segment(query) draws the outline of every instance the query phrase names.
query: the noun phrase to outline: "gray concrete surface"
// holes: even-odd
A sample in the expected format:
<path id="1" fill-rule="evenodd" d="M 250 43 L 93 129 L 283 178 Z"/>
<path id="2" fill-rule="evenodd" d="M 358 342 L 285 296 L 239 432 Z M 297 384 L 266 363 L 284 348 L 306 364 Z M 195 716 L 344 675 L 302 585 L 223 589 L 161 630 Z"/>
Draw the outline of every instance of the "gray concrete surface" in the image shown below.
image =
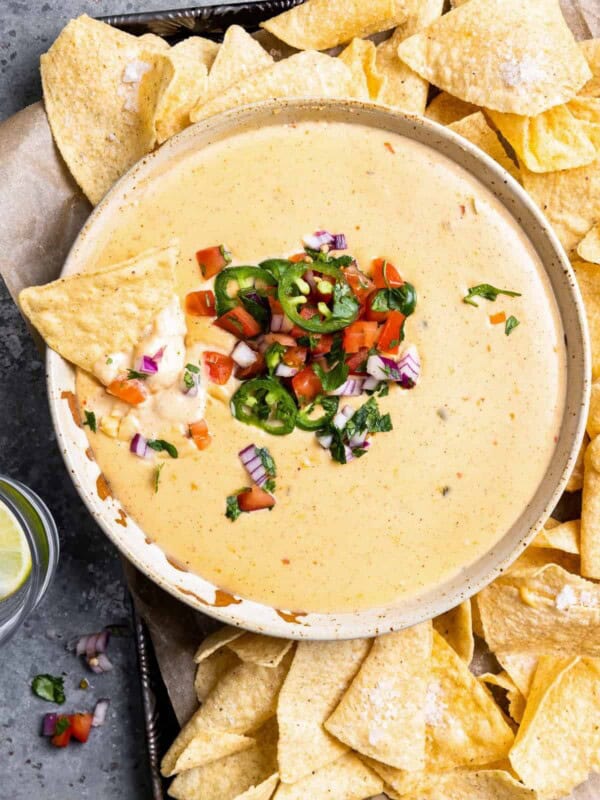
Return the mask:
<path id="1" fill-rule="evenodd" d="M 45 601 L 9 644 L 0 650 L 0 800 L 105 800 L 146 800 L 150 795 L 135 648 L 132 636 L 112 640 L 109 651 L 116 668 L 106 675 L 94 676 L 65 647 L 71 637 L 129 619 L 130 608 L 117 553 L 91 519 L 70 482 L 54 439 L 46 400 L 43 363 L 0 278 L 0 472 L 24 481 L 42 496 L 54 514 L 60 532 L 62 552 L 57 577 Z M 38 61 L 68 19 L 83 12 L 93 15 L 193 5 L 175 0 L 146 0 L 134 3 L 123 0 L 48 0 L 0 0 L 0 118 L 4 118 L 40 97 Z M 63 750 L 54 749 L 38 735 L 42 716 L 56 707 L 31 695 L 31 677 L 43 673 L 64 674 L 67 697 L 64 711 L 91 709 L 98 697 L 110 697 L 111 705 L 107 725 L 94 731 L 86 745 L 75 743 Z M 91 686 L 86 692 L 77 688 L 82 677 L 87 677 Z"/>

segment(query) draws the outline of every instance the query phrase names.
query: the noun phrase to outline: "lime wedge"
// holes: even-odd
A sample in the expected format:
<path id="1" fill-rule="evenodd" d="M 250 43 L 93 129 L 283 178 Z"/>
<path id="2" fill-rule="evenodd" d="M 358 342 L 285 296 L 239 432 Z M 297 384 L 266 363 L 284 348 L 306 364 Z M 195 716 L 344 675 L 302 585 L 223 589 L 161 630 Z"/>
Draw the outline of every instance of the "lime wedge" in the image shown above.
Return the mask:
<path id="1" fill-rule="evenodd" d="M 0 601 L 5 599 L 16 592 L 26 581 L 31 571 L 31 556 L 28 544 L 19 524 L 13 514 L 4 504 L 0 502 Z"/>

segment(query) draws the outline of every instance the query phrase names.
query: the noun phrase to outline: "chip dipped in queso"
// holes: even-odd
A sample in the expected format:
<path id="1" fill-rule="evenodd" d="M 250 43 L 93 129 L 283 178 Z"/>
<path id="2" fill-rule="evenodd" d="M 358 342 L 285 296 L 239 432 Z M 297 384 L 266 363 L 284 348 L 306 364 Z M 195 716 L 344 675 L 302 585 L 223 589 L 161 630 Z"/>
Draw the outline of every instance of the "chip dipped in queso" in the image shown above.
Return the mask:
<path id="1" fill-rule="evenodd" d="M 87 273 L 23 293 L 22 306 L 52 347 L 78 366 L 77 397 L 94 456 L 121 507 L 172 560 L 231 593 L 283 608 L 322 612 L 355 610 L 386 605 L 442 583 L 488 551 L 515 522 L 540 485 L 552 457 L 564 407 L 566 357 L 559 315 L 546 273 L 527 237 L 501 203 L 469 174 L 436 151 L 396 134 L 351 123 L 319 121 L 271 125 L 239 132 L 173 162 L 160 176 L 139 185 L 111 220 L 110 233 L 100 243 Z"/>

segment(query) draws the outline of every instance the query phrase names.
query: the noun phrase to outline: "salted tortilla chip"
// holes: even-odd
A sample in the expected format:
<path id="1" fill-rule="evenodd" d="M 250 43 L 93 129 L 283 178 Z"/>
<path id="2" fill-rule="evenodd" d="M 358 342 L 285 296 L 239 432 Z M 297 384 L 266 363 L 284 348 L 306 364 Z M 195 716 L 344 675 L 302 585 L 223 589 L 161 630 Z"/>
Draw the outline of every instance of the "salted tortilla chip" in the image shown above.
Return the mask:
<path id="1" fill-rule="evenodd" d="M 482 624 L 477 602 L 476 596 L 471 597 L 471 608 L 473 631 L 476 636 L 483 638 L 484 636 Z"/>
<path id="2" fill-rule="evenodd" d="M 600 221 L 600 160 L 596 159 L 592 164 L 574 169 L 545 173 L 535 173 L 522 166 L 521 171 L 521 178 L 525 188 L 549 220 L 567 253 L 571 252 L 596 221 Z"/>
<path id="3" fill-rule="evenodd" d="M 586 124 L 573 113 L 569 103 L 550 108 L 539 115 L 531 117 L 488 111 L 491 120 L 514 149 L 519 159 L 529 170 L 541 173 L 584 166 L 595 160 L 597 155 L 596 148 L 587 134 Z"/>
<path id="4" fill-rule="evenodd" d="M 208 696 L 222 677 L 231 669 L 241 662 L 234 653 L 227 648 L 222 648 L 199 662 L 196 670 L 194 686 L 197 698 L 202 703 Z"/>
<path id="5" fill-rule="evenodd" d="M 84 15 L 68 23 L 47 53 L 41 56 L 41 71 L 45 106 L 54 138 L 71 173 L 91 202 L 97 204 L 114 183 L 136 162 L 154 148 L 155 136 L 153 120 L 155 107 L 163 88 L 164 59 L 152 57 L 159 51 L 151 44 Z"/>
<path id="6" fill-rule="evenodd" d="M 447 127 L 470 141 L 486 153 L 511 174 L 515 179 L 520 180 L 519 173 L 515 165 L 506 152 L 496 133 L 488 124 L 482 112 L 477 112 L 451 124 Z"/>
<path id="7" fill-rule="evenodd" d="M 208 88 L 205 101 L 218 96 L 231 86 L 245 79 L 250 75 L 268 67 L 273 64 L 273 58 L 257 41 L 240 26 L 232 25 L 226 31 L 223 42 L 211 68 L 208 79 Z"/>
<path id="8" fill-rule="evenodd" d="M 600 265 L 584 262 L 573 262 L 572 266 L 576 274 L 578 284 L 583 298 L 590 337 L 592 364 L 592 376 L 594 380 L 600 379 Z M 600 179 L 599 182 L 599 195 L 598 199 L 600 204 Z M 585 184 L 583 184 L 582 192 L 585 192 Z"/>
<path id="9" fill-rule="evenodd" d="M 146 48 L 160 52 L 167 52 L 171 49 L 169 43 L 161 37 L 152 33 L 147 33 L 138 37 L 138 42 L 144 45 Z"/>
<path id="10" fill-rule="evenodd" d="M 366 89 L 367 95 L 372 99 L 376 99 L 385 81 L 376 64 L 376 47 L 372 41 L 356 38 L 340 53 L 339 58 L 349 68 L 361 93 Z"/>
<path id="11" fill-rule="evenodd" d="M 430 24 L 442 14 L 443 0 L 424 0 L 412 10 L 407 19 L 396 28 L 392 36 L 377 47 L 376 56 L 376 65 L 383 78 L 383 84 L 376 98 L 377 102 L 400 109 L 408 113 L 424 114 L 429 87 L 429 83 L 398 58 L 398 46 L 404 40 Z"/>
<path id="12" fill-rule="evenodd" d="M 541 660 L 521 725 L 509 757 L 513 767 L 525 785 L 537 791 L 544 797 L 562 797 L 567 795 L 593 771 L 600 769 L 600 727 L 597 722 L 600 715 L 600 660 L 589 658 L 557 659 L 545 657 Z"/>
<path id="13" fill-rule="evenodd" d="M 349 753 L 342 756 L 336 761 L 323 767 L 312 774 L 293 784 L 280 783 L 272 800 L 331 800 L 336 797 L 345 800 L 363 800 L 379 793 L 383 787 L 383 782 L 378 776 L 364 765 L 355 755 Z"/>
<path id="14" fill-rule="evenodd" d="M 360 753 L 397 768 L 413 770 L 422 769 L 425 763 L 425 707 L 432 643 L 432 624 L 428 622 L 399 632 L 378 637 L 350 687 L 325 725 L 328 731 L 341 741 Z"/>
<path id="15" fill-rule="evenodd" d="M 433 624 L 435 628 L 446 640 L 466 663 L 470 665 L 474 652 L 474 644 L 471 600 L 467 600 L 459 605 L 434 619 Z"/>
<path id="16" fill-rule="evenodd" d="M 590 402 L 586 427 L 587 435 L 592 439 L 596 438 L 600 432 L 600 380 L 595 380 L 590 387 Z"/>
<path id="17" fill-rule="evenodd" d="M 446 92 L 440 92 L 429 104 L 425 111 L 425 116 L 445 126 L 458 121 L 478 111 L 478 107 L 470 103 L 468 103 Z"/>
<path id="18" fill-rule="evenodd" d="M 245 635 L 246 632 L 242 629 L 230 626 L 225 626 L 217 630 L 205 638 L 198 648 L 194 656 L 195 663 L 198 663 L 202 661 L 237 639 Z"/>
<path id="19" fill-rule="evenodd" d="M 557 0 L 503 0 L 500 14 L 497 0 L 470 0 L 401 44 L 398 51 L 400 58 L 423 77 L 440 88 L 468 102 L 494 110 L 531 116 L 571 99 L 592 75 L 587 63 L 563 17 Z"/>
<path id="20" fill-rule="evenodd" d="M 537 535 L 532 543 L 531 547 L 559 550 L 575 555 L 579 555 L 580 527 L 580 520 L 573 520 L 548 526 L 548 522 L 544 527 Z"/>
<path id="21" fill-rule="evenodd" d="M 299 53 L 276 63 L 272 66 L 252 75 L 232 86 L 222 94 L 206 103 L 197 105 L 191 113 L 191 119 L 195 122 L 218 113 L 247 104 L 263 100 L 290 97 L 360 97 L 364 99 L 362 93 L 357 93 L 353 76 L 344 63 L 338 59 L 320 53 L 310 52 Z"/>
<path id="22" fill-rule="evenodd" d="M 555 565 L 549 565 L 535 572 L 520 576 L 505 575 L 479 593 L 478 602 L 487 644 L 500 660 L 503 653 L 520 652 L 534 655 L 551 654 L 563 657 L 578 655 L 600 656 L 600 587 Z"/>
<path id="23" fill-rule="evenodd" d="M 582 51 L 592 73 L 592 77 L 579 92 L 580 95 L 595 97 L 600 97 L 600 39 L 593 39 L 579 42 L 579 46 Z"/>
<path id="24" fill-rule="evenodd" d="M 526 700 L 519 690 L 510 676 L 505 670 L 499 673 L 485 673 L 478 676 L 479 680 L 486 684 L 498 687 L 506 691 L 506 696 L 509 706 L 509 714 L 517 723 L 521 721 L 524 711 Z"/>
<path id="25" fill-rule="evenodd" d="M 175 280 L 174 271 L 178 255 L 177 247 L 148 250 L 133 258 L 110 267 L 91 272 L 74 275 L 40 286 L 26 288 L 18 295 L 21 309 L 49 346 L 67 360 L 91 373 L 95 364 L 112 353 L 134 347 L 142 337 L 144 330 L 156 316 L 172 299 L 175 293 Z"/>
<path id="26" fill-rule="evenodd" d="M 479 770 L 475 771 L 461 770 L 457 770 L 446 773 L 429 775 L 417 793 L 403 795 L 403 800 L 467 800 L 522 800 L 535 800 L 535 794 L 518 781 L 509 773 L 504 770 Z"/>
<path id="27" fill-rule="evenodd" d="M 590 443 L 585 453 L 581 521 L 581 574 L 586 577 L 600 579 L 600 437 L 596 437 Z"/>
<path id="28" fill-rule="evenodd" d="M 509 676 L 523 697 L 527 698 L 529 695 L 534 676 L 536 672 L 539 661 L 539 657 L 534 654 L 511 652 L 504 652 L 496 655 L 497 660 Z"/>
<path id="29" fill-rule="evenodd" d="M 177 758 L 172 770 L 168 771 L 161 769 L 162 774 L 167 777 L 195 767 L 199 767 L 237 752 L 247 749 L 255 744 L 254 740 L 251 738 L 223 731 L 207 730 L 199 730 Z"/>
<path id="30" fill-rule="evenodd" d="M 236 800 L 270 800 L 279 782 L 279 775 L 275 773 L 258 785 L 250 788 L 243 793 L 237 796 Z"/>
<path id="31" fill-rule="evenodd" d="M 241 661 L 267 667 L 277 667 L 294 644 L 292 640 L 283 639 L 248 633 L 231 641 L 226 645 Z"/>
<path id="32" fill-rule="evenodd" d="M 600 264 L 600 222 L 592 227 L 577 246 L 577 253 L 582 260 L 592 263 Z"/>
<path id="33" fill-rule="evenodd" d="M 578 555 L 569 553 L 559 549 L 529 547 L 515 561 L 503 575 L 511 577 L 509 578 L 528 576 L 551 564 L 555 564 L 567 571 L 575 574 L 579 574 L 580 566 L 580 560 Z"/>
<path id="34" fill-rule="evenodd" d="M 306 0 L 308 1 L 261 24 L 261 26 L 285 43 L 299 50 L 325 50 L 347 42 L 356 37 L 363 38 L 372 34 L 389 29 L 400 23 L 406 16 L 403 1 L 389 0 L 322 0 Z"/>
<path id="35" fill-rule="evenodd" d="M 274 718 L 253 735 L 257 744 L 247 749 L 201 767 L 191 769 L 179 774 L 170 785 L 168 793 L 177 800 L 235 800 L 252 787 L 256 787 L 274 775 L 277 769 L 276 756 L 277 734 L 277 726 Z"/>
<path id="36" fill-rule="evenodd" d="M 584 456 L 590 438 L 585 434 L 577 456 L 576 461 L 568 481 L 565 490 L 568 492 L 573 492 L 581 490 L 583 486 Z"/>
<path id="37" fill-rule="evenodd" d="M 292 783 L 336 760 L 346 751 L 347 747 L 335 739 L 324 729 L 323 725 L 340 701 L 367 655 L 370 645 L 370 640 L 359 639 L 347 641 L 300 642 L 279 696 L 277 710 L 279 730 L 278 758 L 279 772 L 283 781 Z"/>
<path id="38" fill-rule="evenodd" d="M 432 669 L 427 692 L 426 705 L 427 739 L 426 752 L 428 769 L 437 772 L 464 766 L 483 765 L 506 757 L 514 738 L 512 731 L 490 693 L 469 670 L 465 663 L 435 630 L 432 657 Z"/>

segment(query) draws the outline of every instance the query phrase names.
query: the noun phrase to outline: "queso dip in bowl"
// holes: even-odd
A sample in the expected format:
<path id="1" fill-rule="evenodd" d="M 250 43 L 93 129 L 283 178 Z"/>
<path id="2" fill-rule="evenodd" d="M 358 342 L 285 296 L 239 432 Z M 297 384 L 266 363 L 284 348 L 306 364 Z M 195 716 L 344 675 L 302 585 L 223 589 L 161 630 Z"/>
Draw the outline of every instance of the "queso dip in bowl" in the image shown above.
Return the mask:
<path id="1" fill-rule="evenodd" d="M 127 418 L 127 436 L 76 426 L 69 406 L 110 418 L 114 401 L 99 382 L 48 351 L 49 393 L 55 427 L 76 487 L 108 536 L 139 569 L 182 601 L 231 623 L 275 635 L 302 638 L 342 638 L 373 635 L 417 623 L 453 607 L 496 577 L 525 547 L 556 504 L 577 455 L 585 423 L 588 388 L 589 356 L 582 304 L 568 261 L 545 220 L 510 176 L 471 144 L 435 124 L 361 103 L 307 100 L 263 104 L 224 114 L 190 128 L 132 169 L 96 208 L 68 256 L 64 275 L 118 263 L 152 247 L 178 246 L 177 288 L 183 308 L 189 293 L 214 289 L 214 278 L 204 278 L 195 253 L 218 244 L 228 248 L 231 268 L 298 256 L 306 242 L 326 253 L 314 232 L 331 231 L 345 234 L 335 245 L 352 257 L 368 277 L 388 262 L 416 292 L 416 305 L 405 321 L 400 356 L 409 349 L 418 367 L 413 379 L 371 382 L 379 417 L 391 420 L 366 442 L 344 440 L 348 463 L 340 463 L 330 439 L 296 427 L 283 435 L 243 422 L 235 409 L 239 380 L 211 384 L 193 370 L 186 380 L 197 383 L 194 402 L 167 382 Z M 201 364 L 205 352 L 232 353 L 238 338 L 206 317 L 164 310 L 139 351 L 155 355 L 171 343 L 181 348 L 183 363 Z M 177 460 L 161 453 L 160 469 L 131 451 L 134 432 L 177 429 L 191 402 L 200 403 L 210 434 L 210 447 L 180 446 Z M 226 500 L 248 483 L 248 473 L 237 454 L 252 446 L 268 450 L 276 465 L 276 506 L 230 519 Z M 298 309 L 313 290 L 302 271 L 290 290 Z M 348 393 L 338 404 L 350 416 L 370 398 Z M 361 387 L 374 370 L 354 364 Z M 321 299 L 327 301 L 326 274 L 316 273 Z M 301 346 L 315 347 L 306 330 Z M 244 410 L 252 417 L 256 396 Z M 332 311 L 325 301 L 323 320 Z"/>

